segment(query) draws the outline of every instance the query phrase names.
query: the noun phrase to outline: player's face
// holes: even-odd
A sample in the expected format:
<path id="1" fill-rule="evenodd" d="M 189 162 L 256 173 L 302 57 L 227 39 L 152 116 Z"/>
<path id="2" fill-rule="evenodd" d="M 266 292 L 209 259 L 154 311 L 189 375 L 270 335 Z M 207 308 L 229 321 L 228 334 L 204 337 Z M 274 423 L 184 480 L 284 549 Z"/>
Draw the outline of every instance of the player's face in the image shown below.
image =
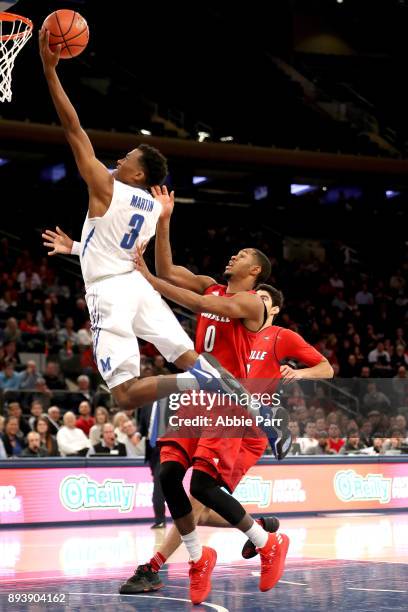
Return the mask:
<path id="1" fill-rule="evenodd" d="M 261 290 L 257 290 L 257 293 L 261 298 L 265 305 L 268 316 L 270 315 L 272 307 L 273 307 L 272 299 L 270 295 L 266 290 L 260 289 Z"/>
<path id="2" fill-rule="evenodd" d="M 128 184 L 135 185 L 143 185 L 145 181 L 145 174 L 140 159 L 143 153 L 138 149 L 134 149 L 125 156 L 124 158 L 117 160 L 117 166 L 113 173 L 113 175 L 116 179 Z"/>
<path id="3" fill-rule="evenodd" d="M 257 265 L 254 259 L 251 249 L 241 249 L 237 254 L 232 256 L 229 261 L 226 267 L 224 272 L 224 276 L 229 279 L 232 278 L 244 278 L 250 274 L 252 268 Z"/>

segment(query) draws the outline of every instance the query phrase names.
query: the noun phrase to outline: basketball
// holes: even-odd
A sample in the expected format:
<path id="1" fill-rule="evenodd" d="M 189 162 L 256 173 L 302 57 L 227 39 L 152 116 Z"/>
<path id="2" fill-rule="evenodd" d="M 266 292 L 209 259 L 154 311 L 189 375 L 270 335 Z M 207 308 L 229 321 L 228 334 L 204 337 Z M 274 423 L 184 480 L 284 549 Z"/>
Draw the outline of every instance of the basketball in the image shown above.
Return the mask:
<path id="1" fill-rule="evenodd" d="M 43 26 L 50 32 L 49 45 L 52 51 L 56 50 L 57 45 L 61 45 L 61 58 L 67 59 L 80 55 L 88 44 L 89 36 L 89 29 L 86 20 L 76 11 L 65 9 L 61 9 L 50 14 L 44 21 Z"/>

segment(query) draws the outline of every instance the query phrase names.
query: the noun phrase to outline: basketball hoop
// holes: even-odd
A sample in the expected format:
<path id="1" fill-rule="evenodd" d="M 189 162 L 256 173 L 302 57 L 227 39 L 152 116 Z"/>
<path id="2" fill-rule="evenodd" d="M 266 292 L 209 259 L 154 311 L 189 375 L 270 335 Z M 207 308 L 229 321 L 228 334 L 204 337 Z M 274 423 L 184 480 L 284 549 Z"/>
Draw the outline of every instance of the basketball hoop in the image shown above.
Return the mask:
<path id="1" fill-rule="evenodd" d="M 11 101 L 12 95 L 11 83 L 13 66 L 16 56 L 31 36 L 32 34 L 33 25 L 30 19 L 10 13 L 2 12 L 0 14 L 0 102 Z"/>

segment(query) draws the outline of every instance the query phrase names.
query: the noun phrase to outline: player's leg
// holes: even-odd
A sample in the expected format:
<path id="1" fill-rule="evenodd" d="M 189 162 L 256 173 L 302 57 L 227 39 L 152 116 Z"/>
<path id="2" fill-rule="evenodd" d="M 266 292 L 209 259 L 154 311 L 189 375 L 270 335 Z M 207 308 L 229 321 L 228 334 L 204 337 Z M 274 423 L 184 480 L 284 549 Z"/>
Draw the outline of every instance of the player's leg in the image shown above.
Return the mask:
<path id="1" fill-rule="evenodd" d="M 190 489 L 191 494 L 203 504 L 213 510 L 233 526 L 242 531 L 257 549 L 261 558 L 261 575 L 259 585 L 261 591 L 269 590 L 278 582 L 282 575 L 289 542 L 287 535 L 281 534 L 269 533 L 247 513 L 241 504 L 237 500 L 222 489 L 213 473 L 214 466 L 204 461 L 196 460 L 194 466 Z"/>
<path id="2" fill-rule="evenodd" d="M 87 293 L 86 298 L 92 324 L 94 355 L 99 371 L 110 389 L 116 401 L 121 408 L 134 408 L 171 394 L 204 387 L 210 388 L 212 382 L 222 385 L 221 374 L 194 351 L 192 342 L 177 321 L 171 311 L 147 282 L 139 275 L 147 286 L 147 297 L 144 293 L 146 286 L 141 287 L 136 273 L 122 278 L 114 278 L 95 283 Z M 139 321 L 141 331 L 140 336 L 150 340 L 149 336 L 159 339 L 156 343 L 166 359 L 173 362 L 182 369 L 191 366 L 190 370 L 181 374 L 138 379 L 140 372 L 140 357 L 137 339 L 137 326 L 135 321 Z M 170 338 L 162 340 L 167 331 Z M 126 294 L 127 298 L 125 305 L 122 296 Z"/>

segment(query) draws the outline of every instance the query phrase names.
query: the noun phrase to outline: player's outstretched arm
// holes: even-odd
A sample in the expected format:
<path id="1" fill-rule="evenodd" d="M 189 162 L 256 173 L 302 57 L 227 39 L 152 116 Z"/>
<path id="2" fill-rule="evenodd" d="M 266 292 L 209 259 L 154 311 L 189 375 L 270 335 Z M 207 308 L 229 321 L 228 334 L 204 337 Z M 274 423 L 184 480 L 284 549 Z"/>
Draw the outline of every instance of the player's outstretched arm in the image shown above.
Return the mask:
<path id="1" fill-rule="evenodd" d="M 164 297 L 197 313 L 202 312 L 207 312 L 221 316 L 231 318 L 240 318 L 259 323 L 260 319 L 263 317 L 264 307 L 262 299 L 257 295 L 246 292 L 239 292 L 232 297 L 227 299 L 223 297 L 210 295 L 203 295 L 191 290 L 175 286 L 163 279 L 159 279 L 149 272 L 143 257 L 142 251 L 139 247 L 135 260 L 136 269 L 141 272 L 157 291 Z"/>
<path id="2" fill-rule="evenodd" d="M 53 256 L 58 254 L 75 255 L 79 254 L 79 243 L 74 241 L 57 226 L 55 231 L 46 229 L 43 234 L 42 232 L 43 245 L 49 249 L 48 255 Z"/>
<path id="3" fill-rule="evenodd" d="M 173 264 L 172 253 L 170 241 L 170 220 L 174 207 L 174 190 L 169 194 L 166 186 L 158 186 L 152 188 L 152 193 L 153 197 L 161 202 L 162 206 L 162 213 L 159 220 L 156 231 L 155 250 L 155 259 L 156 273 L 159 278 L 165 280 L 174 285 L 202 294 L 207 288 L 216 283 L 210 276 L 196 275 L 185 267 L 179 266 Z"/>
<path id="4" fill-rule="evenodd" d="M 107 169 L 100 161 L 96 159 L 93 147 L 86 133 L 81 127 L 77 113 L 65 92 L 55 70 L 60 58 L 60 46 L 56 52 L 52 52 L 49 46 L 49 32 L 44 28 L 39 31 L 39 47 L 45 75 L 53 102 L 65 133 L 72 150 L 81 175 L 94 194 L 109 202 L 112 194 L 113 184 L 113 178 Z"/>

